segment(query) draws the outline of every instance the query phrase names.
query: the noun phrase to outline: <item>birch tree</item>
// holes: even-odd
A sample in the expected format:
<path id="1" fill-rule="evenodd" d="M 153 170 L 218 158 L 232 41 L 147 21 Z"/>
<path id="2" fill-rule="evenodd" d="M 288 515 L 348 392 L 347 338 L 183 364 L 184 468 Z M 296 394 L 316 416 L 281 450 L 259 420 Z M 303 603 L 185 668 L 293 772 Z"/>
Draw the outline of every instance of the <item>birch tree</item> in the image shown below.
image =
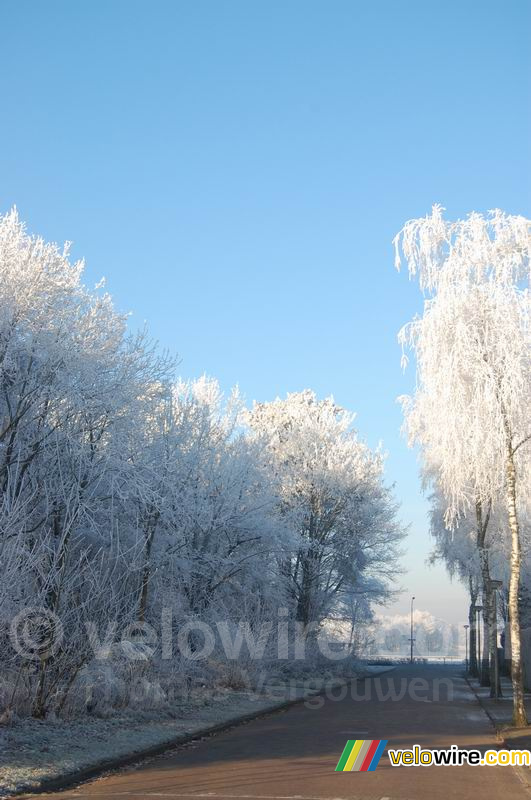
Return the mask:
<path id="1" fill-rule="evenodd" d="M 524 497 L 529 490 L 531 430 L 528 411 L 531 394 L 531 357 L 529 280 L 530 250 L 529 221 L 495 211 L 486 216 L 471 214 L 466 220 L 450 223 L 443 220 L 441 207 L 434 207 L 431 216 L 407 223 L 395 240 L 398 267 L 402 250 L 411 276 L 416 276 L 426 297 L 423 315 L 404 327 L 399 337 L 403 347 L 414 350 L 417 366 L 417 389 L 413 397 L 402 399 L 410 443 L 419 443 L 424 464 L 435 477 L 446 502 L 446 523 L 450 528 L 461 515 L 476 513 L 478 541 L 487 528 L 490 509 L 494 503 L 503 503 L 511 539 L 509 602 L 514 703 L 513 718 L 516 725 L 526 724 L 521 665 L 518 597 L 521 566 L 521 539 L 518 519 Z"/>

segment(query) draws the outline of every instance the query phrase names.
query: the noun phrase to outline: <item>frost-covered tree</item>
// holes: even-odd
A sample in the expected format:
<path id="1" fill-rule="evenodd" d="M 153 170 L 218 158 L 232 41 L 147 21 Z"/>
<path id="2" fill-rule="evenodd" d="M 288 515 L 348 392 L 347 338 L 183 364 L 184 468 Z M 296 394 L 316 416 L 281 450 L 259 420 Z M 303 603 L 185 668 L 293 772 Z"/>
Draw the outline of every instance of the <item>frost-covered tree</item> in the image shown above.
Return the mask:
<path id="1" fill-rule="evenodd" d="M 465 516 L 458 519 L 450 533 L 446 527 L 445 518 L 446 505 L 443 497 L 435 490 L 430 498 L 430 532 L 435 544 L 429 560 L 433 563 L 443 562 L 451 578 L 456 578 L 465 585 L 469 595 L 469 670 L 474 675 L 480 675 L 480 662 L 481 654 L 477 653 L 477 639 L 476 632 L 477 616 L 475 610 L 482 584 L 482 578 L 478 552 L 476 522 Z M 483 636 L 483 642 L 488 641 L 488 637 Z"/>
<path id="2" fill-rule="evenodd" d="M 436 491 L 431 497 L 430 532 L 435 541 L 435 546 L 431 557 L 433 561 L 443 561 L 451 577 L 456 577 L 467 587 L 470 598 L 469 615 L 470 633 L 470 672 L 478 674 L 483 685 L 491 685 L 491 695 L 495 695 L 495 659 L 497 655 L 496 624 L 494 618 L 493 592 L 490 588 L 491 576 L 501 579 L 507 586 L 509 582 L 508 555 L 510 544 L 504 524 L 504 508 L 495 507 L 490 511 L 487 525 L 478 523 L 477 509 L 473 509 L 469 515 L 464 514 L 455 520 L 452 529 L 448 531 L 445 516 L 446 507 L 444 497 Z M 479 665 L 476 661 L 476 634 L 477 616 L 473 607 L 478 604 L 483 604 L 483 652 L 477 654 Z"/>
<path id="3" fill-rule="evenodd" d="M 270 632 L 268 649 L 262 648 L 262 669 L 278 670 L 277 661 L 293 659 L 283 637 L 294 620 L 347 623 L 351 645 L 362 647 L 373 604 L 387 597 L 402 534 L 391 493 L 383 483 L 383 458 L 360 442 L 351 427 L 352 417 L 329 400 L 319 403 L 309 391 L 247 412 L 237 390 L 224 397 L 216 380 L 175 381 L 173 358 L 160 353 L 144 331 L 134 335 L 101 286 L 90 291 L 83 283 L 83 263 L 71 263 L 67 250 L 28 235 L 14 211 L 0 218 L 0 638 L 0 708 L 43 717 L 49 714 L 94 713 L 134 702 L 130 692 L 140 684 L 150 697 L 169 703 L 178 692 L 208 678 L 239 685 L 254 656 L 230 650 L 242 628 L 252 637 Z M 209 656 L 197 666 L 202 634 L 189 633 L 187 650 L 178 634 L 189 624 L 206 626 L 219 633 Z"/>
<path id="4" fill-rule="evenodd" d="M 128 606 L 130 585 L 124 552 L 135 548 L 131 535 L 120 526 L 121 487 L 132 478 L 124 447 L 131 426 L 156 395 L 168 369 L 165 360 L 155 356 L 143 335 L 128 336 L 124 317 L 115 311 L 108 295 L 88 291 L 81 281 L 83 264 L 70 264 L 67 251 L 27 235 L 15 211 L 0 219 L 0 493 L 1 527 L 0 558 L 7 567 L 6 603 L 1 608 L 11 617 L 30 605 L 61 618 L 67 647 L 49 657 L 37 659 L 28 677 L 35 715 L 43 717 L 52 702 L 61 704 L 63 691 L 82 666 L 90 648 L 79 646 L 84 619 L 104 613 L 112 594 L 117 608 Z M 107 586 L 107 602 L 102 601 L 103 586 Z"/>
<path id="5" fill-rule="evenodd" d="M 414 651 L 417 656 L 429 656 L 438 658 L 455 655 L 455 627 L 442 620 L 435 617 L 430 613 L 419 609 L 415 609 L 413 615 L 415 643 Z M 377 642 L 377 652 L 384 654 L 401 654 L 409 657 L 409 643 L 411 618 L 409 614 L 382 617 L 376 614 L 374 630 L 374 635 Z"/>
<path id="6" fill-rule="evenodd" d="M 434 207 L 431 216 L 409 222 L 395 239 L 398 267 L 402 249 L 411 276 L 416 276 L 426 297 L 423 316 L 406 325 L 399 336 L 402 344 L 415 352 L 417 367 L 417 388 L 414 397 L 402 399 L 410 442 L 419 444 L 426 471 L 435 478 L 446 504 L 446 522 L 450 528 L 460 516 L 475 512 L 479 539 L 482 529 L 486 534 L 490 510 L 494 504 L 503 503 L 511 539 L 509 602 L 512 650 L 512 675 L 514 691 L 514 723 L 526 724 L 522 685 L 518 599 L 521 567 L 521 541 L 519 519 L 523 500 L 529 492 L 531 432 L 528 410 L 531 396 L 531 354 L 529 277 L 530 255 L 529 221 L 497 211 L 485 216 L 473 213 L 465 220 L 452 223 L 444 221 L 441 207 Z"/>
<path id="7" fill-rule="evenodd" d="M 317 624 L 350 600 L 351 595 L 365 585 L 366 578 L 371 577 L 374 596 L 386 597 L 387 583 L 396 575 L 398 546 L 405 533 L 396 517 L 397 507 L 383 480 L 383 459 L 381 454 L 372 452 L 358 437 L 352 426 L 354 417 L 329 398 L 319 401 L 313 392 L 306 390 L 269 403 L 256 403 L 248 418 L 249 426 L 265 443 L 276 482 L 281 514 L 293 533 L 293 544 L 280 558 L 280 569 L 285 578 L 297 619 L 305 626 Z"/>
<path id="8" fill-rule="evenodd" d="M 179 474 L 177 479 L 178 529 L 182 546 L 179 552 L 180 581 L 190 615 L 200 615 L 215 602 L 226 604 L 228 590 L 234 604 L 238 606 L 252 583 L 256 592 L 264 580 L 274 578 L 264 568 L 272 551 L 278 551 L 282 544 L 283 529 L 276 516 L 275 504 L 269 478 L 259 445 L 248 438 L 239 424 L 243 408 L 238 392 L 234 391 L 225 403 L 217 381 L 203 378 L 196 381 L 179 383 L 174 389 L 174 415 L 180 431 Z"/>

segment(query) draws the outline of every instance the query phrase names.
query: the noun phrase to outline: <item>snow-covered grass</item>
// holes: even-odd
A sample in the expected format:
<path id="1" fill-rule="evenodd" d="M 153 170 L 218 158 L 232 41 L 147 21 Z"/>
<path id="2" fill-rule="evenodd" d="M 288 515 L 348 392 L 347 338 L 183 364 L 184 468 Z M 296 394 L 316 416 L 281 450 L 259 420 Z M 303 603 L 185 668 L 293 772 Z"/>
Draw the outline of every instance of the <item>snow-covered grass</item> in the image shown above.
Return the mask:
<path id="1" fill-rule="evenodd" d="M 8 797 L 14 793 L 35 789 L 50 780 L 63 777 L 90 768 L 146 751 L 151 748 L 171 743 L 216 726 L 281 705 L 286 701 L 304 697 L 324 687 L 326 682 L 317 678 L 311 681 L 291 681 L 286 685 L 270 683 L 261 693 L 249 691 L 222 690 L 198 692 L 188 699 L 173 706 L 145 711 L 125 711 L 107 718 L 83 717 L 72 721 L 58 720 L 14 719 L 8 724 L 0 726 L 0 797 Z M 365 675 L 374 675 L 389 668 L 368 667 L 363 669 Z"/>
<path id="2" fill-rule="evenodd" d="M 101 763 L 130 755 L 227 721 L 231 718 L 259 711 L 280 702 L 264 694 L 261 698 L 250 692 L 226 691 L 203 699 L 199 697 L 170 709 L 134 713 L 130 711 L 105 719 L 84 717 L 76 721 L 23 719 L 0 730 L 0 796 L 4 797 L 23 789 L 37 787 L 44 781 L 63 776 Z"/>

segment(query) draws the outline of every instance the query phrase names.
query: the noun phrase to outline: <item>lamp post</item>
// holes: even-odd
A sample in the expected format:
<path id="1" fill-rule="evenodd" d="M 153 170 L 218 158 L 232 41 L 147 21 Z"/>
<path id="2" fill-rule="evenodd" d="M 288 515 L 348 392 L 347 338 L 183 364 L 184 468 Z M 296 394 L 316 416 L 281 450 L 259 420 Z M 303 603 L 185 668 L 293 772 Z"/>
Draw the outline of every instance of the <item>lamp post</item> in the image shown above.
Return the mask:
<path id="1" fill-rule="evenodd" d="M 463 626 L 465 630 L 465 671 L 468 675 L 468 668 L 469 670 L 468 663 L 468 631 L 470 626 L 467 623 Z"/>
<path id="2" fill-rule="evenodd" d="M 412 596 L 411 598 L 410 629 L 410 663 L 413 664 L 413 646 L 414 642 L 413 633 L 413 601 L 415 600 L 415 596 Z"/>
<path id="3" fill-rule="evenodd" d="M 493 619 L 494 633 L 495 651 L 493 655 L 495 660 L 494 665 L 495 686 L 491 688 L 490 696 L 498 700 L 501 694 L 499 690 L 499 675 L 498 652 L 497 616 L 497 590 L 503 587 L 503 582 L 500 580 L 495 580 L 491 579 L 489 587 L 492 594 L 493 602 Z"/>
<path id="4" fill-rule="evenodd" d="M 476 613 L 476 622 L 477 644 L 477 651 L 478 673 L 480 681 L 481 683 L 482 669 L 481 644 L 481 629 L 480 614 L 483 609 L 483 605 L 475 605 L 474 610 Z"/>

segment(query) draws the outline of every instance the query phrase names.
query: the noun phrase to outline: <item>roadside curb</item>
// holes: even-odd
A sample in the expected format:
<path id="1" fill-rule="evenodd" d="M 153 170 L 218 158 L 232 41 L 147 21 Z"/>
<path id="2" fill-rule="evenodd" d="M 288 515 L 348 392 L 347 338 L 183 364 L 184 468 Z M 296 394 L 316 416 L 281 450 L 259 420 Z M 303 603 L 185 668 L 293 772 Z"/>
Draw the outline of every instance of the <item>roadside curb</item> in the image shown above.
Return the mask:
<path id="1" fill-rule="evenodd" d="M 520 730 L 518 729 L 512 728 L 510 724 L 500 723 L 492 714 L 488 706 L 484 702 L 482 696 L 477 692 L 475 687 L 465 674 L 465 681 L 474 694 L 479 704 L 489 719 L 496 732 L 496 736 L 497 740 L 507 745 L 507 749 L 511 749 L 511 738 L 503 735 L 505 731 Z M 531 736 L 531 725 L 528 730 Z M 525 728 L 521 730 L 526 730 Z"/>
<path id="2" fill-rule="evenodd" d="M 481 707 L 485 713 L 495 730 L 497 735 L 497 739 L 499 739 L 499 729 L 498 724 L 496 720 L 492 715 L 489 709 L 485 704 L 480 694 L 476 690 L 475 686 L 474 686 L 465 673 L 464 677 L 467 684 L 475 696 L 478 703 Z"/>
<path id="3" fill-rule="evenodd" d="M 228 719 L 223 722 L 187 733 L 181 734 L 162 743 L 121 756 L 114 757 L 80 769 L 51 778 L 45 778 L 35 786 L 23 787 L 8 795 L 3 795 L 3 800 L 28 797 L 53 791 L 63 790 L 109 773 L 115 772 L 148 759 L 156 757 L 198 739 L 206 738 L 250 722 L 256 719 L 285 710 L 312 698 L 324 695 L 329 687 L 323 687 L 293 699 L 285 700 L 267 707 Z M 341 681 L 341 685 L 350 685 L 357 681 L 379 676 L 395 669 L 394 665 L 377 673 L 361 675 Z"/>

